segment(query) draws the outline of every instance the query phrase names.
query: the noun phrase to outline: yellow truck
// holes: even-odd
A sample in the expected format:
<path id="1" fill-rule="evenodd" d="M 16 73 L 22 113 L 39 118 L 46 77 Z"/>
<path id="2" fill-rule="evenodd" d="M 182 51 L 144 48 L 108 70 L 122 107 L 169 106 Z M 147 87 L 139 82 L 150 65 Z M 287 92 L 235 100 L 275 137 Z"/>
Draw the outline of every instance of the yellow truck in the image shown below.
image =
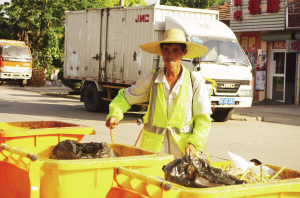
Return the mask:
<path id="1" fill-rule="evenodd" d="M 4 81 L 16 80 L 18 81 L 20 86 L 22 87 L 26 84 L 28 79 L 31 79 L 32 73 L 32 56 L 30 50 L 28 46 L 26 46 L 24 41 L 10 40 L 8 40 L 0 39 L 0 81 L 2 85 Z"/>

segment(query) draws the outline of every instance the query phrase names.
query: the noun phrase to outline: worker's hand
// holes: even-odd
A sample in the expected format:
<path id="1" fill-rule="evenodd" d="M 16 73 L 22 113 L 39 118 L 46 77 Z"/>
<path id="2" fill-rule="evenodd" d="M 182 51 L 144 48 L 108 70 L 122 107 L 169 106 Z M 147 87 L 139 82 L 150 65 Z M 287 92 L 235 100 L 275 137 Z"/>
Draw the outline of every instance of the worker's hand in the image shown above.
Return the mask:
<path id="1" fill-rule="evenodd" d="M 110 117 L 106 122 L 106 125 L 107 127 L 112 129 L 116 127 L 115 126 L 119 125 L 118 124 L 118 118 L 115 116 Z"/>
<path id="2" fill-rule="evenodd" d="M 194 145 L 189 143 L 188 143 L 185 148 L 185 154 L 192 156 L 197 156 L 196 153 L 196 149 Z"/>

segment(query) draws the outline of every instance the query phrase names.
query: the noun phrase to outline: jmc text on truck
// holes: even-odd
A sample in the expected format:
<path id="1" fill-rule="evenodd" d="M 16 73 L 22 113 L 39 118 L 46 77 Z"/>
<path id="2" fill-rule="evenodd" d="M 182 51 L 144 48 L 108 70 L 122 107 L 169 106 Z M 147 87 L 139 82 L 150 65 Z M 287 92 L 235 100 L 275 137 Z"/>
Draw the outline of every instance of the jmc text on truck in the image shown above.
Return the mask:
<path id="1" fill-rule="evenodd" d="M 182 60 L 182 64 L 190 70 L 201 72 L 202 76 L 214 80 L 218 85 L 212 88 L 212 83 L 207 80 L 206 84 L 209 94 L 212 89 L 211 106 L 213 110 L 212 118 L 216 121 L 226 121 L 231 117 L 234 108 L 243 107 L 250 107 L 252 103 L 252 81 L 251 64 L 238 42 L 235 35 L 228 26 L 219 21 L 219 11 L 157 5 L 141 7 L 118 7 L 66 12 L 64 78 L 83 81 L 81 92 L 81 99 L 84 103 L 87 111 L 103 111 L 107 109 L 108 104 L 115 96 L 119 89 L 128 87 L 135 83 L 146 72 L 162 67 L 162 61 L 160 56 L 150 54 L 142 51 L 138 45 L 154 41 L 160 41 L 166 29 L 177 28 L 184 30 L 187 41 L 202 44 L 209 49 L 208 53 L 200 58 Z M 135 110 L 142 109 L 144 104 L 131 106 Z"/>

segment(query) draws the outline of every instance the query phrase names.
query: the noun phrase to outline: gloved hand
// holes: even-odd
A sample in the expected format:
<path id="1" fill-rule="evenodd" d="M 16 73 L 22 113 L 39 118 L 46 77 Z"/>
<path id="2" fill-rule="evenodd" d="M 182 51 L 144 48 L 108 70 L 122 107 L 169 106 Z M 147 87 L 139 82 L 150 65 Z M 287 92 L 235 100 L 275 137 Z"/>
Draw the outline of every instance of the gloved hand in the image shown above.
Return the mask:
<path id="1" fill-rule="evenodd" d="M 117 117 L 115 116 L 110 117 L 106 122 L 106 125 L 107 127 L 112 129 L 116 127 L 115 126 L 119 125 L 118 124 L 118 120 L 119 121 Z"/>
<path id="2" fill-rule="evenodd" d="M 194 145 L 189 143 L 188 143 L 185 148 L 185 154 L 192 156 L 196 156 L 197 157 L 196 153 L 196 149 Z"/>

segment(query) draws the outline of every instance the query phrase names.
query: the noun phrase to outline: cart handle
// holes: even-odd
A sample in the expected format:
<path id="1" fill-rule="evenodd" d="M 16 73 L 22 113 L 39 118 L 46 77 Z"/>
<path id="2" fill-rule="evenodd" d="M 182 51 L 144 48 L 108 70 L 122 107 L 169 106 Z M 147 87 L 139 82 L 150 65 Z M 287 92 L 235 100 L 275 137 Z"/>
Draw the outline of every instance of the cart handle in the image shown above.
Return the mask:
<path id="1" fill-rule="evenodd" d="M 164 189 L 167 191 L 171 189 L 172 187 L 171 183 L 167 182 L 168 181 L 163 181 L 159 179 L 154 178 L 154 177 L 143 174 L 136 171 L 127 169 L 123 167 L 117 167 L 116 169 L 116 173 L 118 174 L 122 174 L 128 176 L 132 178 L 135 178 L 140 180 L 144 182 L 145 183 L 151 184 Z"/>
<path id="2" fill-rule="evenodd" d="M 34 154 L 18 149 L 13 147 L 11 147 L 3 143 L 1 145 L 0 143 L 0 148 L 3 150 L 5 150 L 11 153 L 20 155 L 22 157 L 26 157 L 30 159 L 32 161 L 36 161 L 38 158 L 38 156 Z"/>

